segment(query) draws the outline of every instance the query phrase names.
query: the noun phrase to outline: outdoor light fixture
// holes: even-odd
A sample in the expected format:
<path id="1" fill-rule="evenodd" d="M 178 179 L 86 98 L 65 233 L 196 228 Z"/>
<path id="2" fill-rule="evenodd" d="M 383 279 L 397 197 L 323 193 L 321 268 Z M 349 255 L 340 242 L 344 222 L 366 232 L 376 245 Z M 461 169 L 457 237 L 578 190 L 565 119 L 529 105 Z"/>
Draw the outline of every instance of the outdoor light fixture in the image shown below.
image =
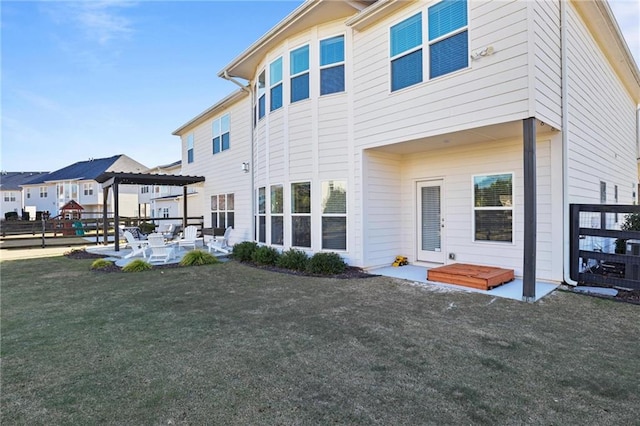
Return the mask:
<path id="1" fill-rule="evenodd" d="M 243 172 L 248 173 L 249 171 L 249 163 L 247 162 L 243 162 L 241 168 Z"/>

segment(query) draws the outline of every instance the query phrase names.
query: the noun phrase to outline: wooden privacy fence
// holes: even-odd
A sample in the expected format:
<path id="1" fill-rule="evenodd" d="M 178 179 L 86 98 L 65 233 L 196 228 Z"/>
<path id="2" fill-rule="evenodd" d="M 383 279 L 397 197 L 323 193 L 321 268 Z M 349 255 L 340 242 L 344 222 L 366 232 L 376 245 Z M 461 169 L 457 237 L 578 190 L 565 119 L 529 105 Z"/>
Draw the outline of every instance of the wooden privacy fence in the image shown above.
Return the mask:
<path id="1" fill-rule="evenodd" d="M 572 280 L 582 283 L 636 289 L 640 289 L 640 230 L 619 230 L 619 225 L 628 214 L 640 214 L 640 206 L 634 205 L 612 205 L 570 204 L 570 276 Z"/>

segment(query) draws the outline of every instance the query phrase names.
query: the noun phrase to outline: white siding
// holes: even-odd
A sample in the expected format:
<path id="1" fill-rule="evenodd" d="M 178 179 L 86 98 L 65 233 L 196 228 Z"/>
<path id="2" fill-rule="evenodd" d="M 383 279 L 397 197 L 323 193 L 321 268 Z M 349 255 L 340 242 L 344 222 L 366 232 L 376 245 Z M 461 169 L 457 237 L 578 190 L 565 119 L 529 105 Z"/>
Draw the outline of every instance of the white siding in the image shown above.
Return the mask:
<path id="1" fill-rule="evenodd" d="M 198 200 L 194 201 L 189 197 L 189 215 L 204 215 L 205 227 L 211 226 L 210 199 L 211 195 L 234 193 L 235 203 L 235 226 L 230 238 L 232 244 L 241 241 L 253 239 L 252 235 L 251 174 L 243 172 L 241 168 L 242 163 L 251 161 L 250 109 L 249 98 L 245 97 L 211 119 L 199 125 L 182 136 L 182 175 L 188 175 L 205 176 L 205 181 L 203 185 L 197 187 Z M 230 149 L 214 155 L 212 145 L 212 121 L 227 113 L 230 113 Z M 187 163 L 186 148 L 186 141 L 189 133 L 194 133 L 194 163 Z M 201 213 L 194 210 L 199 204 Z"/>
<path id="2" fill-rule="evenodd" d="M 588 31 L 578 14 L 571 6 L 567 11 L 568 19 L 568 43 L 567 47 L 568 65 L 568 159 L 569 203 L 600 203 L 600 180 L 607 183 L 607 203 L 613 203 L 613 189 L 616 184 L 619 189 L 619 203 L 631 204 L 634 188 L 637 181 L 636 144 L 636 107 Z"/>
<path id="3" fill-rule="evenodd" d="M 366 148 L 491 124 L 525 118 L 529 111 L 528 85 L 527 24 L 527 2 L 513 1 L 509 2 L 469 2 L 469 32 L 471 53 L 491 46 L 496 50 L 494 54 L 470 62 L 470 68 L 390 93 L 390 79 L 388 50 L 390 25 L 421 10 L 426 14 L 425 2 L 418 2 L 404 9 L 402 14 L 380 22 L 366 30 L 354 33 L 354 70 L 353 81 L 355 93 L 355 146 Z"/>
<path id="4" fill-rule="evenodd" d="M 474 144 L 403 156 L 368 151 L 365 179 L 366 206 L 365 241 L 365 267 L 389 264 L 397 254 L 408 255 L 411 261 L 416 260 L 416 227 L 417 215 L 415 188 L 418 181 L 443 178 L 444 182 L 444 202 L 443 209 L 445 228 L 443 252 L 456 254 L 455 262 L 483 264 L 515 269 L 516 275 L 522 275 L 524 197 L 523 199 L 522 140 L 512 140 Z M 472 176 L 478 174 L 514 172 L 514 244 L 478 242 L 473 242 Z M 551 165 L 551 143 L 547 140 L 540 140 L 537 145 L 537 205 L 538 215 L 537 258 L 537 276 L 541 279 L 561 281 L 561 272 L 552 271 L 552 261 L 554 254 L 552 224 L 553 213 L 552 200 L 552 181 L 559 178 Z"/>
<path id="5" fill-rule="evenodd" d="M 528 2 L 534 11 L 533 30 L 535 57 L 535 117 L 540 120 L 561 130 L 561 56 L 560 33 L 560 17 L 559 2 L 543 1 L 541 2 Z"/>

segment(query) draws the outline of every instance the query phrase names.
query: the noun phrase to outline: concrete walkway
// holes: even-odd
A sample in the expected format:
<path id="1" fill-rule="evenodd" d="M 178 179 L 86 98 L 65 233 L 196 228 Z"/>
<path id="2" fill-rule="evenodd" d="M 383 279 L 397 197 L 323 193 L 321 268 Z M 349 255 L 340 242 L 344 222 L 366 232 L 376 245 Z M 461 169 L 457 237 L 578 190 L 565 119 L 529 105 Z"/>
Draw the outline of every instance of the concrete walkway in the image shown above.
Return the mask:
<path id="1" fill-rule="evenodd" d="M 87 247 L 75 245 L 73 246 L 63 246 L 39 248 L 27 248 L 5 249 L 0 250 L 0 262 L 5 261 L 27 259 L 33 258 L 50 257 L 60 256 L 69 251 L 75 249 L 84 249 Z"/>

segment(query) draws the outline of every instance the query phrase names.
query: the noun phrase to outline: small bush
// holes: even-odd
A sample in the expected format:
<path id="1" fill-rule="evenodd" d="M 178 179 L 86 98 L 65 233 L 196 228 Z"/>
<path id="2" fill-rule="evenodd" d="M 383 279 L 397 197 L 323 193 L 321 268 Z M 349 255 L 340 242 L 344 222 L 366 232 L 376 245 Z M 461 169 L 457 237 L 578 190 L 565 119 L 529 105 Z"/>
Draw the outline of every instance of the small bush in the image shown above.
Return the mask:
<path id="1" fill-rule="evenodd" d="M 201 250 L 192 250 L 185 254 L 180 263 L 181 266 L 198 266 L 202 265 L 215 264 L 220 262 L 216 257 L 209 253 L 205 251 Z"/>
<path id="2" fill-rule="evenodd" d="M 261 246 L 256 249 L 253 254 L 252 259 L 256 264 L 265 265 L 276 265 L 277 262 L 280 256 L 280 254 L 278 250 L 272 247 L 265 246 Z"/>
<path id="3" fill-rule="evenodd" d="M 258 246 L 256 242 L 246 241 L 233 245 L 232 257 L 241 262 L 247 262 L 252 261 L 253 253 L 257 250 Z"/>
<path id="4" fill-rule="evenodd" d="M 108 268 L 113 265 L 113 262 L 103 259 L 96 259 L 91 265 L 90 269 L 95 270 L 102 270 Z"/>
<path id="5" fill-rule="evenodd" d="M 276 264 L 279 267 L 298 271 L 302 271 L 306 270 L 309 258 L 306 252 L 299 250 L 295 249 L 291 249 L 282 253 L 278 260 Z"/>
<path id="6" fill-rule="evenodd" d="M 125 266 L 121 269 L 125 272 L 139 272 L 152 269 L 152 265 L 149 263 L 141 259 L 136 259 Z"/>
<path id="7" fill-rule="evenodd" d="M 144 222 L 139 224 L 139 228 L 141 233 L 147 235 L 154 232 L 157 226 L 153 223 L 148 222 Z"/>
<path id="8" fill-rule="evenodd" d="M 343 273 L 346 269 L 347 265 L 337 253 L 329 252 L 320 252 L 315 254 L 309 259 L 306 270 L 312 274 L 331 275 Z"/>

